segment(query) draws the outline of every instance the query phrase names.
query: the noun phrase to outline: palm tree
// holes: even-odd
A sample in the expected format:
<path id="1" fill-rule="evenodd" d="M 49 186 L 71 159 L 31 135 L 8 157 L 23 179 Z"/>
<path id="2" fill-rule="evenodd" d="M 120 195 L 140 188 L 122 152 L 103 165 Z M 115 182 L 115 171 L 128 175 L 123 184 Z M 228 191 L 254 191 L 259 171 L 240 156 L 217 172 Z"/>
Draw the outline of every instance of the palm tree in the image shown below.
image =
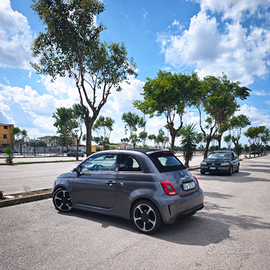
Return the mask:
<path id="1" fill-rule="evenodd" d="M 191 124 L 183 127 L 180 134 L 182 138 L 181 143 L 181 149 L 183 152 L 183 156 L 185 161 L 185 165 L 188 169 L 189 165 L 189 160 L 190 162 L 192 158 L 196 149 L 196 140 L 197 132 L 195 131 L 196 127 L 196 125 L 195 124 Z"/>

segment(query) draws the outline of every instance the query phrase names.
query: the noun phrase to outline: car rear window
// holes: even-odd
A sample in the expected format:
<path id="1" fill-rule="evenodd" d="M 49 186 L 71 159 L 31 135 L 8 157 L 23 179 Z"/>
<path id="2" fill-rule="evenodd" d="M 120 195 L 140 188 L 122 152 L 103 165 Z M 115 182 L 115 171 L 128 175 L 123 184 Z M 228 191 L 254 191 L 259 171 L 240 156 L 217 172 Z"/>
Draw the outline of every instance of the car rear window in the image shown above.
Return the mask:
<path id="1" fill-rule="evenodd" d="M 160 172 L 168 172 L 181 170 L 186 169 L 186 168 L 177 157 L 173 154 L 169 152 L 157 152 L 159 153 L 154 153 L 149 155 L 150 158 L 153 162 L 157 168 Z"/>

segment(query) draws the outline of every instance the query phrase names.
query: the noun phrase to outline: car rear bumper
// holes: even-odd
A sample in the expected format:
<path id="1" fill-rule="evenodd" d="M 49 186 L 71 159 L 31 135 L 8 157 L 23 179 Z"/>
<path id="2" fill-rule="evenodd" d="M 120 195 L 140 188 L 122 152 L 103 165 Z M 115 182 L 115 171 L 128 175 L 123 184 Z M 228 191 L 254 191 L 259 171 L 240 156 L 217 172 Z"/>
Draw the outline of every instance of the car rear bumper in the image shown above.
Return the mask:
<path id="1" fill-rule="evenodd" d="M 161 213 L 163 220 L 164 224 L 173 224 L 177 219 L 182 218 L 185 216 L 194 214 L 197 211 L 201 210 L 204 206 L 203 202 L 204 200 L 204 195 L 202 189 L 200 189 L 195 192 L 180 197 L 178 196 L 167 196 L 170 197 L 166 201 L 167 204 L 163 204 L 161 207 Z"/>

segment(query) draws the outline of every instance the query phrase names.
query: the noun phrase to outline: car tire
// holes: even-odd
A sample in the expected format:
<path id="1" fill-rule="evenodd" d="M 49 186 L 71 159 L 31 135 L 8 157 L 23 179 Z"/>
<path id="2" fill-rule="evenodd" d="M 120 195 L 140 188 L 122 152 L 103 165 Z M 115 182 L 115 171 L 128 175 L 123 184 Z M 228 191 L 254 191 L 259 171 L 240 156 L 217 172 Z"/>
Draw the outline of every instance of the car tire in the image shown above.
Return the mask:
<path id="1" fill-rule="evenodd" d="M 228 171 L 228 175 L 231 176 L 233 173 L 233 168 L 234 167 L 230 166 Z"/>
<path id="2" fill-rule="evenodd" d="M 239 171 L 240 164 L 238 164 L 237 169 L 238 170 L 234 171 L 238 173 Z"/>
<path id="3" fill-rule="evenodd" d="M 131 216 L 132 221 L 136 228 L 141 232 L 147 234 L 151 234 L 155 232 L 161 227 L 162 223 L 162 219 L 160 214 L 158 210 L 154 204 L 148 201 L 140 201 L 136 203 L 132 209 Z"/>
<path id="4" fill-rule="evenodd" d="M 201 174 L 205 174 L 205 171 L 201 170 L 200 172 Z"/>
<path id="5" fill-rule="evenodd" d="M 67 190 L 63 188 L 58 188 L 53 194 L 53 203 L 56 209 L 62 212 L 68 212 L 73 210 L 72 201 L 68 191 Z"/>

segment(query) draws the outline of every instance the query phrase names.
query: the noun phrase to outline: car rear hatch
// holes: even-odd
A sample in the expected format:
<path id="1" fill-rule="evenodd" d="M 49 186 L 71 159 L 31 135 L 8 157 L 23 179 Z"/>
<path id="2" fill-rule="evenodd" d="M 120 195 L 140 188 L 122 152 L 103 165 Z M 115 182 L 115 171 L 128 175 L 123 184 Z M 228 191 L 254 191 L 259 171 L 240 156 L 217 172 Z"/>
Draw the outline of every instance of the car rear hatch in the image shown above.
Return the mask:
<path id="1" fill-rule="evenodd" d="M 176 195 L 183 196 L 196 191 L 200 188 L 198 182 L 186 168 L 181 162 L 172 152 L 168 151 L 157 151 L 149 154 L 149 156 L 161 174 L 164 180 L 161 184 L 162 184 L 163 188 L 168 195 Z"/>

